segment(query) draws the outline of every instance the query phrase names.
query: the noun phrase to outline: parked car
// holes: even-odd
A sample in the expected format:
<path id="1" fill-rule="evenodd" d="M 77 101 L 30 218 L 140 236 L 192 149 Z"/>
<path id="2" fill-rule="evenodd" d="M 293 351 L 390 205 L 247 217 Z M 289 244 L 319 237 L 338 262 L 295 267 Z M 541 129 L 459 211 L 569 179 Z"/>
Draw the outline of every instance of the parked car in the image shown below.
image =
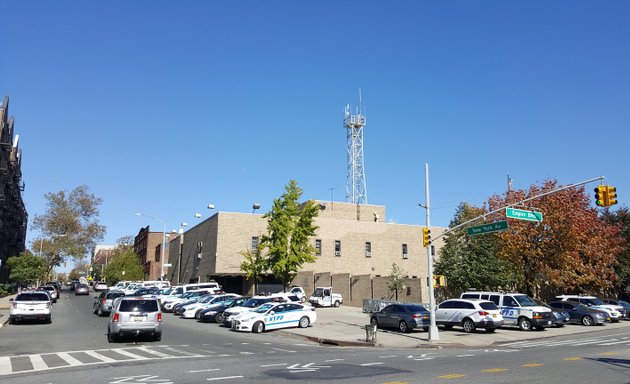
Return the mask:
<path id="1" fill-rule="evenodd" d="M 182 313 L 181 311 L 182 318 L 197 318 L 200 312 L 205 309 L 220 303 L 241 296 L 233 293 L 227 293 L 225 294 L 215 295 L 211 295 L 193 304 L 184 307 Z"/>
<path id="2" fill-rule="evenodd" d="M 131 335 L 138 336 L 143 335 L 147 335 L 151 337 L 156 341 L 160 341 L 162 334 L 162 314 L 157 299 L 153 298 L 132 297 L 122 297 L 115 299 L 108 323 L 107 336 L 109 342 L 115 342 L 121 337 Z"/>
<path id="3" fill-rule="evenodd" d="M 94 285 L 94 291 L 97 292 L 104 291 L 108 290 L 108 285 L 104 282 L 96 282 Z"/>
<path id="4" fill-rule="evenodd" d="M 622 317 L 625 319 L 630 319 L 630 303 L 624 300 L 623 300 L 611 298 L 607 299 L 602 299 L 603 303 L 619 306 L 623 308 Z"/>
<path id="5" fill-rule="evenodd" d="M 130 295 L 128 296 L 132 296 L 139 297 L 137 296 L 150 297 L 154 297 L 158 295 L 162 290 L 161 288 L 157 287 L 148 287 L 144 288 L 140 288 L 134 292 Z"/>
<path id="6" fill-rule="evenodd" d="M 267 330 L 296 327 L 305 328 L 316 322 L 317 316 L 314 307 L 305 305 L 298 303 L 275 303 L 271 302 L 262 305 L 251 311 L 235 316 L 231 324 L 231 330 L 238 331 L 260 333 Z"/>
<path id="7" fill-rule="evenodd" d="M 14 325 L 17 321 L 24 320 L 42 320 L 48 323 L 52 323 L 52 303 L 49 294 L 45 291 L 23 291 L 14 298 L 10 299 L 11 307 L 10 305 L 9 322 Z"/>
<path id="8" fill-rule="evenodd" d="M 309 299 L 304 289 L 300 286 L 294 286 L 290 289 L 289 293 L 298 297 L 302 303 L 305 303 Z"/>
<path id="9" fill-rule="evenodd" d="M 75 290 L 74 288 L 75 295 L 89 295 L 89 287 L 85 284 L 77 283 L 79 284 L 75 284 Z"/>
<path id="10" fill-rule="evenodd" d="M 594 296 L 570 295 L 560 295 L 556 296 L 555 300 L 566 301 L 568 300 L 581 303 L 592 308 L 602 310 L 608 313 L 608 321 L 614 322 L 618 322 L 622 318 L 622 314 L 623 308 L 620 306 L 605 303 L 600 299 Z"/>
<path id="11" fill-rule="evenodd" d="M 251 298 L 244 303 L 240 306 L 235 306 L 225 310 L 223 314 L 223 322 L 225 326 L 231 327 L 231 317 L 244 312 L 248 312 L 252 310 L 257 307 L 270 302 L 287 302 L 287 295 L 281 295 L 275 294 L 268 296 L 255 296 Z M 299 300 L 295 295 L 295 300 L 289 300 L 299 302 Z"/>
<path id="12" fill-rule="evenodd" d="M 99 315 L 97 316 L 102 316 L 110 313 L 112 309 L 114 299 L 125 296 L 123 291 L 111 290 L 101 292 L 99 296 L 94 296 L 93 313 Z"/>
<path id="13" fill-rule="evenodd" d="M 587 326 L 598 325 L 602 325 L 608 320 L 608 314 L 606 311 L 593 308 L 577 302 L 567 301 L 553 301 L 548 304 L 553 308 L 561 309 L 569 313 L 569 323 L 576 324 L 581 324 Z"/>
<path id="14" fill-rule="evenodd" d="M 562 327 L 569 322 L 570 318 L 569 313 L 565 310 L 561 308 L 553 308 L 548 304 L 541 300 L 537 299 L 532 299 L 540 306 L 550 308 L 554 317 L 553 324 L 558 328 Z"/>
<path id="15" fill-rule="evenodd" d="M 470 333 L 474 332 L 478 328 L 485 328 L 486 332 L 491 333 L 504 324 L 504 320 L 500 310 L 495 303 L 490 301 L 477 299 L 450 299 L 439 304 L 435 312 L 436 324 L 442 326 L 446 329 L 450 329 L 454 326 L 461 326 L 465 332 Z"/>
<path id="16" fill-rule="evenodd" d="M 165 312 L 169 312 L 173 311 L 175 305 L 188 301 L 192 301 L 199 296 L 208 295 L 209 291 L 206 289 L 195 291 L 190 291 L 183 294 L 178 297 L 165 297 L 161 299 L 162 308 Z M 195 302 L 197 299 L 194 300 Z"/>
<path id="17" fill-rule="evenodd" d="M 404 333 L 410 332 L 414 329 L 422 329 L 428 331 L 430 324 L 430 312 L 423 306 L 415 304 L 406 304 L 391 304 L 385 307 L 381 310 L 372 314 L 370 320 L 370 324 L 382 328 L 395 328 Z"/>
<path id="18" fill-rule="evenodd" d="M 197 319 L 204 322 L 208 322 L 213 321 L 219 324 L 223 324 L 224 320 L 223 315 L 225 310 L 232 307 L 240 306 L 252 297 L 239 297 L 237 298 L 232 298 L 227 300 L 211 306 L 203 310 L 198 314 Z"/>
<path id="19" fill-rule="evenodd" d="M 48 285 L 44 286 L 41 286 L 36 289 L 39 291 L 46 291 L 49 295 L 51 299 L 52 303 L 56 303 L 58 298 L 58 294 L 57 290 L 54 286 Z"/>

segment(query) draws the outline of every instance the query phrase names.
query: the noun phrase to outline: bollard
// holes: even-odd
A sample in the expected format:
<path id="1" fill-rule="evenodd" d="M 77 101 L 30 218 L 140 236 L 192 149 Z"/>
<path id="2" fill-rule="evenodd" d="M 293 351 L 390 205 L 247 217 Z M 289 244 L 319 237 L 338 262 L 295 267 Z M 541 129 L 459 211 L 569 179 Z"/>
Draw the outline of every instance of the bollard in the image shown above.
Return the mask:
<path id="1" fill-rule="evenodd" d="M 367 324 L 369 325 L 365 325 L 366 335 L 366 342 L 376 342 L 377 326 L 375 325 Z"/>

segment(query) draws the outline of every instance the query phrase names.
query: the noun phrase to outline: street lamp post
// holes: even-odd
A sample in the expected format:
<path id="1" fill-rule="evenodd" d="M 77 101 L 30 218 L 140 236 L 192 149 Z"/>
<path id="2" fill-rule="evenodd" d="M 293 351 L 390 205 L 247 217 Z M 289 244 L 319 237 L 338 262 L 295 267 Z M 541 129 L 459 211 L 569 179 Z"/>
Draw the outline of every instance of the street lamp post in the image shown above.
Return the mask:
<path id="1" fill-rule="evenodd" d="M 164 273 L 164 257 L 165 253 L 166 231 L 166 221 L 162 219 L 150 215 L 142 214 L 144 213 L 135 212 L 134 215 L 147 217 L 158 221 L 162 223 L 163 224 L 161 253 L 161 265 L 160 270 L 161 272 L 160 277 L 160 281 L 163 281 Z"/>

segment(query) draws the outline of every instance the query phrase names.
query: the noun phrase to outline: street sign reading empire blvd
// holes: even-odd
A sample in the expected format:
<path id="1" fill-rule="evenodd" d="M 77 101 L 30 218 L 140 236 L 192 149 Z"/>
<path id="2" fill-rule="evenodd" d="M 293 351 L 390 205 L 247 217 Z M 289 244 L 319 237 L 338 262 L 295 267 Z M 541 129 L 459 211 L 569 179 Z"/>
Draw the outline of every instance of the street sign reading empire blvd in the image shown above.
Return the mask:
<path id="1" fill-rule="evenodd" d="M 468 235 L 475 235 L 489 233 L 508 229 L 508 225 L 507 221 L 498 221 L 493 223 L 472 227 L 467 228 Z"/>
<path id="2" fill-rule="evenodd" d="M 542 212 L 538 212 L 526 210 L 510 208 L 506 208 L 506 217 L 509 218 L 532 221 L 541 222 L 543 221 L 543 216 Z"/>

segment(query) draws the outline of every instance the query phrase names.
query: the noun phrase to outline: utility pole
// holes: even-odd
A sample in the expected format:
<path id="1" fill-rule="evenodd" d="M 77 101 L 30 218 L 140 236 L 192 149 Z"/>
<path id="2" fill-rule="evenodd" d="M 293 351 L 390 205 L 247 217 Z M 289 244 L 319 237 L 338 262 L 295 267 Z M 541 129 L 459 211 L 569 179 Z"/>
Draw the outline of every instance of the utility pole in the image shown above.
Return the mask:
<path id="1" fill-rule="evenodd" d="M 429 341 L 439 341 L 439 332 L 436 324 L 435 313 L 436 307 L 435 302 L 433 280 L 433 269 L 432 246 L 432 241 L 429 237 L 429 243 L 427 246 L 428 270 L 428 277 L 427 277 L 429 296 L 430 318 L 429 337 Z M 430 227 L 430 205 L 429 182 L 429 167 L 428 163 L 425 163 L 425 194 L 426 202 L 425 200 L 426 218 L 426 226 L 428 230 Z"/>

